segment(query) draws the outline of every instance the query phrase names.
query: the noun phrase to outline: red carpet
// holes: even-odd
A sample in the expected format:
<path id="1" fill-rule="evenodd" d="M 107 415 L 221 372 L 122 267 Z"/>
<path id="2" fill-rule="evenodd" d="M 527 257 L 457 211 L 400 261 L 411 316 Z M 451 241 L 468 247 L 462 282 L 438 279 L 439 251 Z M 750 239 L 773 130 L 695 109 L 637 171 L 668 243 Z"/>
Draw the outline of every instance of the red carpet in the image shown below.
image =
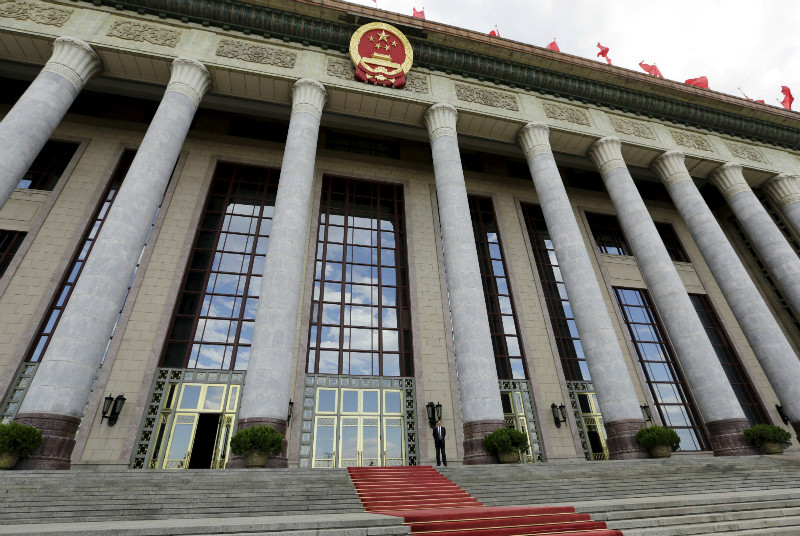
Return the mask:
<path id="1" fill-rule="evenodd" d="M 407 466 L 403 467 L 352 467 L 347 469 L 367 512 L 403 517 L 413 534 L 437 536 L 517 536 L 546 534 L 550 535 L 567 534 L 571 536 L 622 536 L 622 532 L 608 529 L 605 523 L 592 521 L 589 515 L 576 513 L 574 508 L 569 506 L 549 507 L 522 507 L 518 506 L 488 507 L 481 504 L 465 491 L 449 480 L 431 466 Z"/>

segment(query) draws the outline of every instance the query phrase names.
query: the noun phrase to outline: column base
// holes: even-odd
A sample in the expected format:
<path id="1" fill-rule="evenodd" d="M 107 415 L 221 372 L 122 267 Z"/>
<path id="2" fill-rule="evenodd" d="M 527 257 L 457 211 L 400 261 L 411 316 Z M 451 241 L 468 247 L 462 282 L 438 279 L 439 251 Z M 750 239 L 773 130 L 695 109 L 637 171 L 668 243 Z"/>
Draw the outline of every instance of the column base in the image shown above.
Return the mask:
<path id="1" fill-rule="evenodd" d="M 22 470 L 68 470 L 71 466 L 70 458 L 75 444 L 75 436 L 81 421 L 79 418 L 55 414 L 33 413 L 16 415 L 15 422 L 36 427 L 42 432 L 43 444 L 38 450 L 18 462 L 16 468 Z"/>
<path id="2" fill-rule="evenodd" d="M 645 427 L 645 421 L 642 419 L 623 419 L 604 423 L 605 430 L 607 435 L 607 444 L 609 451 L 609 458 L 612 460 L 618 460 L 641 459 L 649 457 L 648 453 L 642 450 L 635 438 L 636 433 L 641 429 Z"/>
<path id="3" fill-rule="evenodd" d="M 724 420 L 716 421 L 706 423 L 712 450 L 715 456 L 737 456 L 756 455 L 759 453 L 745 442 L 743 434 L 743 430 L 749 427 L 749 422 L 745 419 L 728 419 Z"/>
<path id="4" fill-rule="evenodd" d="M 270 457 L 267 463 L 267 468 L 288 468 L 287 448 L 288 444 L 285 437 L 288 425 L 287 420 L 263 417 L 252 417 L 248 418 L 239 419 L 237 425 L 237 431 L 243 430 L 255 426 L 271 426 L 284 436 L 282 443 L 281 453 L 275 456 Z M 226 469 L 241 468 L 245 468 L 242 456 L 232 454 L 229 458 L 226 464 Z"/>
<path id="5" fill-rule="evenodd" d="M 465 422 L 463 426 L 465 438 L 463 442 L 464 454 L 463 465 L 499 464 L 497 457 L 486 452 L 483 447 L 482 441 L 484 436 L 493 431 L 506 426 L 504 420 L 484 420 L 480 421 Z"/>

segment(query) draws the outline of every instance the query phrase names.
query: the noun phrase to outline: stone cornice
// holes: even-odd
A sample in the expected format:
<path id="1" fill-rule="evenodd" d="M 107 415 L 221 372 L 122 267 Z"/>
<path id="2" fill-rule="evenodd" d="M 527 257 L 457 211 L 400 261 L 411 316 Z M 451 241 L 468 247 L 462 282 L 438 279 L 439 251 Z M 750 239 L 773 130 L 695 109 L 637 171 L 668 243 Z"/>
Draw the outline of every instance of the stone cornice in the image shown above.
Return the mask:
<path id="1" fill-rule="evenodd" d="M 745 100 L 715 92 L 686 86 L 678 82 L 658 79 L 631 70 L 602 65 L 587 59 L 553 52 L 537 47 L 489 37 L 483 34 L 333 0 L 299 0 L 295 2 L 270 2 L 270 8 L 255 2 L 199 0 L 94 0 L 110 6 L 173 19 L 310 45 L 346 53 L 352 33 L 362 24 L 376 20 L 385 20 L 403 29 L 414 48 L 416 66 L 491 82 L 627 112 L 791 148 L 800 148 L 800 118 L 795 113 L 750 103 Z"/>

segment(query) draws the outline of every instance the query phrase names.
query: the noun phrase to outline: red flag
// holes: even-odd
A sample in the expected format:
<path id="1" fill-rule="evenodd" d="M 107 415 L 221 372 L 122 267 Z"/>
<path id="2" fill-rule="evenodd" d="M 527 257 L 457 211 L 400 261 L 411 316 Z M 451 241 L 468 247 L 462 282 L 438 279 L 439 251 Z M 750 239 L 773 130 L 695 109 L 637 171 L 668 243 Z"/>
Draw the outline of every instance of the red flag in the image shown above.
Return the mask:
<path id="1" fill-rule="evenodd" d="M 597 54 L 598 57 L 604 57 L 609 65 L 613 65 L 611 60 L 608 56 L 609 51 L 609 47 L 605 47 L 600 44 L 598 41 L 597 46 L 600 50 Z"/>
<path id="2" fill-rule="evenodd" d="M 738 88 L 742 93 L 745 99 L 749 101 L 752 101 L 758 103 L 765 104 L 765 101 L 763 100 L 755 100 L 746 95 L 741 89 L 742 88 Z"/>
<path id="3" fill-rule="evenodd" d="M 786 109 L 791 110 L 791 107 L 794 100 L 789 87 L 785 86 L 781 86 L 781 91 L 785 98 L 781 102 L 782 106 Z"/>
<path id="4" fill-rule="evenodd" d="M 555 37 L 554 40 L 545 47 L 548 49 L 554 51 L 560 52 L 560 50 L 556 42 Z"/>
<path id="5" fill-rule="evenodd" d="M 425 20 L 424 6 L 423 9 L 419 11 L 418 11 L 414 8 L 412 8 L 413 12 L 413 17 Z"/>
<path id="6" fill-rule="evenodd" d="M 490 31 L 489 35 L 491 36 L 500 37 L 500 33 L 498 28 L 495 25 L 495 29 L 491 31 Z"/>
<path id="7" fill-rule="evenodd" d="M 652 65 L 646 64 L 643 61 L 638 64 L 644 71 L 651 75 L 663 78 L 662 74 L 655 64 Z"/>
<path id="8" fill-rule="evenodd" d="M 707 76 L 699 76 L 701 77 L 686 80 L 685 83 L 693 86 L 702 88 L 709 89 Z"/>

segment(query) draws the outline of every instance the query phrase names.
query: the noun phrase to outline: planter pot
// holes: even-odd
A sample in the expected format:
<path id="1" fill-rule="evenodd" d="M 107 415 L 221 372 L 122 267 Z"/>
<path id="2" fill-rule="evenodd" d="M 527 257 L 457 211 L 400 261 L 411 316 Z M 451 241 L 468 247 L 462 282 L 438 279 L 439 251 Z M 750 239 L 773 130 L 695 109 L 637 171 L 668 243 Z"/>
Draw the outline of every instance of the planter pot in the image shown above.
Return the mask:
<path id="1" fill-rule="evenodd" d="M 243 457 L 244 464 L 248 468 L 261 468 L 265 467 L 269 458 L 269 454 L 263 452 L 259 450 L 252 450 L 245 453 Z"/>
<path id="2" fill-rule="evenodd" d="M 9 470 L 13 468 L 16 464 L 19 458 L 18 454 L 12 452 L 4 451 L 0 453 L 0 470 Z"/>
<path id="3" fill-rule="evenodd" d="M 519 463 L 520 459 L 519 452 L 515 451 L 510 452 L 506 452 L 498 453 L 498 458 L 500 462 L 504 464 L 507 463 L 511 464 L 515 463 Z"/>
<path id="4" fill-rule="evenodd" d="M 650 454 L 652 458 L 667 458 L 671 457 L 671 450 L 670 446 L 666 445 L 656 445 L 649 450 Z"/>
<path id="5" fill-rule="evenodd" d="M 761 451 L 765 454 L 769 455 L 776 454 L 782 454 L 784 449 L 780 443 L 763 443 L 761 446 Z"/>

